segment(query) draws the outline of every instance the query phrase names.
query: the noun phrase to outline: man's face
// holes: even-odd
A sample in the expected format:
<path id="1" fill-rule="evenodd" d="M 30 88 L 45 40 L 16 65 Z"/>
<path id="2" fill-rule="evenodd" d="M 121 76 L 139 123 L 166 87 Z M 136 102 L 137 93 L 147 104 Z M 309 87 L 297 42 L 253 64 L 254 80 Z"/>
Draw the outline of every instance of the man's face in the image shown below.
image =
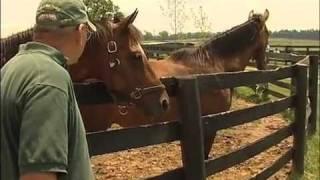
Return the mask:
<path id="1" fill-rule="evenodd" d="M 87 42 L 90 38 L 91 36 L 91 32 L 88 26 L 84 24 L 81 24 L 77 26 L 75 33 L 75 37 L 74 46 L 70 47 L 73 49 L 73 55 L 74 55 L 70 61 L 69 65 L 70 64 L 74 64 L 78 62 L 78 60 L 81 56 L 85 48 Z"/>

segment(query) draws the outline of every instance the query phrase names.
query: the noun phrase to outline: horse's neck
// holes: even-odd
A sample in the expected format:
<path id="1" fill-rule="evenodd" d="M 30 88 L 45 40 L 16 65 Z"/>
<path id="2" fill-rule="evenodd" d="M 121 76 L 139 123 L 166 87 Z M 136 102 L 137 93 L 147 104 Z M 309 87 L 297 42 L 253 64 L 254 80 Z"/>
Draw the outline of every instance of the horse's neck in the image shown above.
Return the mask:
<path id="1" fill-rule="evenodd" d="M 248 64 L 250 57 L 248 56 L 247 56 L 242 55 L 238 56 L 222 58 L 223 59 L 224 69 L 225 72 L 229 72 L 242 71 L 245 69 Z"/>
<path id="2" fill-rule="evenodd" d="M 249 60 L 254 56 L 254 52 L 255 48 L 253 47 L 249 47 L 249 48 L 243 51 L 233 55 L 229 56 L 221 57 L 215 59 L 222 61 L 223 61 L 224 71 L 227 72 L 243 71 L 249 63 Z"/>
<path id="3" fill-rule="evenodd" d="M 155 73 L 158 78 L 164 77 L 177 76 L 190 74 L 190 73 L 192 70 L 192 68 L 185 66 L 187 65 L 177 63 L 170 60 L 171 59 L 166 59 L 164 60 L 149 60 L 148 62 L 150 66 Z"/>

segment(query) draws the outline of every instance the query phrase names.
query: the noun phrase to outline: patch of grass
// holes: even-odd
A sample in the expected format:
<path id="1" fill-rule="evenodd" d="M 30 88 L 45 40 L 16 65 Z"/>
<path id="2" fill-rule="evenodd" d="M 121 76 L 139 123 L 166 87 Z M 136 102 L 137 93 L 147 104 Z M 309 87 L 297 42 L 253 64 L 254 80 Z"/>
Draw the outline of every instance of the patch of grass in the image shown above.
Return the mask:
<path id="1" fill-rule="evenodd" d="M 320 147 L 319 122 L 318 124 L 318 130 L 314 136 L 312 137 L 308 137 L 307 140 L 306 152 L 305 161 L 305 170 L 304 179 L 307 180 L 320 180 Z"/>
<path id="2" fill-rule="evenodd" d="M 315 40 L 311 40 L 297 39 L 278 38 L 271 38 L 269 39 L 270 45 L 297 45 L 306 46 L 310 45 L 311 46 L 317 46 L 319 45 L 319 41 Z"/>
<path id="3" fill-rule="evenodd" d="M 289 122 L 293 122 L 294 120 L 294 111 L 292 109 L 288 109 L 284 111 L 281 113 L 281 114 L 284 119 Z"/>
<path id="4" fill-rule="evenodd" d="M 265 94 L 257 94 L 253 88 L 245 87 L 238 87 L 234 89 L 234 95 L 238 98 L 244 99 L 245 100 L 249 102 L 257 103 L 258 104 L 260 103 L 269 101 L 271 99 Z"/>

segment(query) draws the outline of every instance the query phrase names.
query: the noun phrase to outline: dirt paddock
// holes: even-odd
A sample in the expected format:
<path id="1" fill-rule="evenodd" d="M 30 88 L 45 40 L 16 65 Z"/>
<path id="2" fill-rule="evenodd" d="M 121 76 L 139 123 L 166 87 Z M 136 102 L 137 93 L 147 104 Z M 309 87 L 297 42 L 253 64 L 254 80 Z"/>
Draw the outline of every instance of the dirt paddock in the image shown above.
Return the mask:
<path id="1" fill-rule="evenodd" d="M 167 143 L 135 149 L 128 150 L 100 156 L 96 156 L 92 158 L 93 167 L 97 180 L 103 180 L 108 179 L 121 180 L 142 179 L 158 175 L 166 171 L 171 170 L 182 166 L 179 141 Z M 288 124 L 282 119 L 281 115 L 276 115 L 272 116 L 266 117 L 257 121 L 218 132 L 214 145 L 210 153 L 210 156 L 215 158 L 227 154 L 253 142 L 274 132 Z M 268 167 L 291 147 L 292 147 L 292 137 L 284 140 L 279 144 L 256 156 L 238 165 L 216 174 L 209 177 L 206 179 L 223 180 L 243 180 L 248 179 Z M 291 168 L 291 163 L 289 163 L 277 173 L 269 179 L 287 179 L 289 173 Z M 255 105 L 241 99 L 237 99 L 233 101 L 232 109 L 241 109 Z"/>

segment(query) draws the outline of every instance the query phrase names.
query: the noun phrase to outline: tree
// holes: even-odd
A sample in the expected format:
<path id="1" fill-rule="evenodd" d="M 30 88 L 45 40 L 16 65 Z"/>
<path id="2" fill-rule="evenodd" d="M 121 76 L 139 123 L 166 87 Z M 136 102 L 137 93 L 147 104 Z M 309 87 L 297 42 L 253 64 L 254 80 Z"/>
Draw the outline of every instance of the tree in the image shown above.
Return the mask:
<path id="1" fill-rule="evenodd" d="M 168 40 L 169 36 L 169 33 L 166 31 L 163 31 L 159 32 L 159 35 L 161 40 Z"/>
<path id="2" fill-rule="evenodd" d="M 209 21 L 208 15 L 205 13 L 202 6 L 199 6 L 199 8 L 197 12 L 192 11 L 194 19 L 194 24 L 200 31 L 204 36 L 205 34 L 205 33 L 210 31 L 211 23 Z"/>
<path id="3" fill-rule="evenodd" d="M 174 33 L 175 37 L 176 37 L 178 32 L 182 32 L 182 30 L 184 27 L 187 17 L 186 13 L 185 12 L 185 0 L 166 0 L 166 1 L 165 5 L 160 5 L 160 8 L 165 16 L 167 16 L 170 20 L 170 25 Z"/>
<path id="4" fill-rule="evenodd" d="M 154 38 L 151 32 L 145 31 L 144 35 L 142 36 L 144 36 L 144 40 L 152 40 Z"/>
<path id="5" fill-rule="evenodd" d="M 119 6 L 115 5 L 114 4 L 111 0 L 84 0 L 84 2 L 88 8 L 88 14 L 91 20 L 92 19 L 94 21 L 98 21 L 102 19 L 106 18 L 111 20 L 114 16 L 118 17 L 122 17 L 124 16 L 122 12 L 120 12 L 120 10 Z"/>

